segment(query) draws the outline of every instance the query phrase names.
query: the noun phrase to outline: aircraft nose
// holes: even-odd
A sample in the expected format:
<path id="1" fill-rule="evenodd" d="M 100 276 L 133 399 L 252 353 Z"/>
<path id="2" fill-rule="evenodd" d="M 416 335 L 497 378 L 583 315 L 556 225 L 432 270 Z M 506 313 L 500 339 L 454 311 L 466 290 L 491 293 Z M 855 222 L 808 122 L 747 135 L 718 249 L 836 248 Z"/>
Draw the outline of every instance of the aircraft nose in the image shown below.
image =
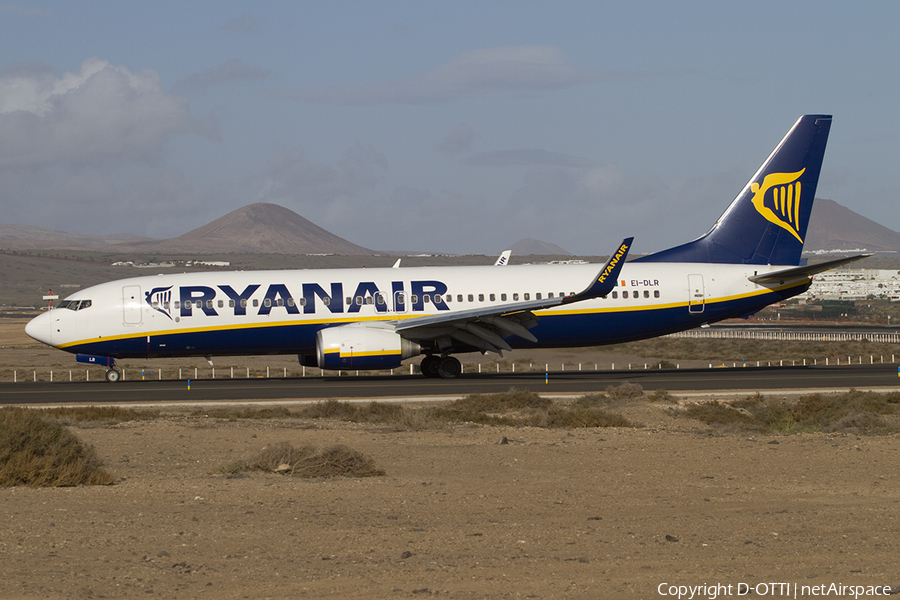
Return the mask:
<path id="1" fill-rule="evenodd" d="M 36 317 L 26 324 L 25 331 L 27 335 L 40 342 L 48 345 L 52 345 L 52 340 L 53 320 L 50 313 L 46 312 Z"/>

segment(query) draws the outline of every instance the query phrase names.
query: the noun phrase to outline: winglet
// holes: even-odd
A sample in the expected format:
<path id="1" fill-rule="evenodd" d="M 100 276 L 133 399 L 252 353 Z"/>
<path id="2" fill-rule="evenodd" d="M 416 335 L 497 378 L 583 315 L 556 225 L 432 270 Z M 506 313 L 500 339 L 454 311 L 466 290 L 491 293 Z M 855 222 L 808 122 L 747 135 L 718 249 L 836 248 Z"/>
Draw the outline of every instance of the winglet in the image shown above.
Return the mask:
<path id="1" fill-rule="evenodd" d="M 562 304 L 566 304 L 607 295 L 616 286 L 618 275 L 622 267 L 625 263 L 627 255 L 631 247 L 634 238 L 630 237 L 625 239 L 611 256 L 607 262 L 594 279 L 591 285 L 583 291 L 577 294 L 568 297 L 563 300 Z"/>
<path id="2" fill-rule="evenodd" d="M 511 250 L 504 250 L 493 265 L 496 266 L 505 266 L 508 262 L 511 254 Z"/>

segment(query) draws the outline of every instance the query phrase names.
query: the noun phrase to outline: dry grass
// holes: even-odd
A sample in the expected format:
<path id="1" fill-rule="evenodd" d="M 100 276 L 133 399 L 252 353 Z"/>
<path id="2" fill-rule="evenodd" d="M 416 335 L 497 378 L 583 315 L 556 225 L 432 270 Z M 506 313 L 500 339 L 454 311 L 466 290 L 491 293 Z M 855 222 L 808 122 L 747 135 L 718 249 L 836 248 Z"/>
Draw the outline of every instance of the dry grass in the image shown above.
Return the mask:
<path id="1" fill-rule="evenodd" d="M 140 411 L 132 409 L 113 406 L 104 406 L 100 407 L 90 406 L 74 407 L 62 407 L 45 409 L 44 414 L 57 420 L 64 425 L 77 424 L 82 427 L 91 426 L 100 426 L 158 417 L 160 413 L 156 410 L 144 410 Z"/>
<path id="2" fill-rule="evenodd" d="M 193 414 L 231 420 L 275 418 L 310 419 L 328 419 L 377 425 L 400 431 L 421 431 L 439 429 L 458 424 L 476 424 L 492 426 L 533 426 L 551 428 L 597 427 L 632 427 L 637 426 L 620 415 L 608 411 L 609 397 L 602 395 L 582 397 L 570 403 L 558 403 L 532 392 L 513 389 L 506 392 L 491 394 L 473 394 L 445 404 L 414 407 L 382 402 L 356 403 L 327 400 L 294 410 L 284 408 L 262 409 L 241 408 L 235 409 L 228 408 L 197 411 Z M 617 397 L 631 399 L 644 397 L 640 386 L 624 384 L 627 389 L 611 388 Z"/>
<path id="3" fill-rule="evenodd" d="M 801 396 L 798 400 L 770 399 L 758 394 L 730 404 L 716 401 L 698 404 L 673 412 L 698 420 L 724 432 L 749 432 L 790 434 L 808 432 L 842 433 L 882 435 L 900 430 L 897 417 L 900 412 L 900 392 L 880 393 L 853 390 L 843 393 L 818 393 Z"/>
<path id="4" fill-rule="evenodd" d="M 249 471 L 260 471 L 278 473 L 306 478 L 359 477 L 382 476 L 384 471 L 376 467 L 374 461 L 357 451 L 342 445 L 337 445 L 321 450 L 308 445 L 296 448 L 286 441 L 265 447 L 252 459 L 231 464 L 221 469 L 222 473 L 237 473 Z"/>
<path id="5" fill-rule="evenodd" d="M 60 423 L 37 411 L 15 408 L 0 410 L 0 486 L 60 487 L 84 485 L 109 485 L 115 480 L 112 475 L 100 468 L 101 464 L 92 447 L 84 444 Z"/>

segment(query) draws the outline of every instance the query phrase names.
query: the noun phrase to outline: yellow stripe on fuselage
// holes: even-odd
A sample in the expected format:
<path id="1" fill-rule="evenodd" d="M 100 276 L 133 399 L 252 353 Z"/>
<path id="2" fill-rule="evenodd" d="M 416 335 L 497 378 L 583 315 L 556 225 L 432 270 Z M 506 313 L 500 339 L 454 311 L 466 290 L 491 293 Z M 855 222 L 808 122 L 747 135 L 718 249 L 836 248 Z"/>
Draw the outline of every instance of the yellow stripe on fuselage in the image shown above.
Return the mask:
<path id="1" fill-rule="evenodd" d="M 334 324 L 346 324 L 366 321 L 375 322 L 407 320 L 430 315 L 412 314 L 387 314 L 383 316 L 351 317 L 342 317 L 271 322 L 236 323 L 224 325 L 145 331 L 87 339 L 60 344 L 54 347 L 62 349 L 100 341 L 104 342 L 149 337 L 247 329 L 261 329 L 261 328 Z M 625 304 L 607 307 L 575 309 L 576 304 L 569 305 L 574 308 L 563 310 L 553 308 L 533 311 L 539 316 L 559 316 L 647 311 L 686 307 L 692 304 L 687 301 L 678 302 L 641 305 L 629 305 Z M 701 305 L 717 304 L 769 294 L 796 287 L 804 284 L 797 282 L 772 288 L 765 288 L 735 295 L 712 298 L 705 298 Z"/>

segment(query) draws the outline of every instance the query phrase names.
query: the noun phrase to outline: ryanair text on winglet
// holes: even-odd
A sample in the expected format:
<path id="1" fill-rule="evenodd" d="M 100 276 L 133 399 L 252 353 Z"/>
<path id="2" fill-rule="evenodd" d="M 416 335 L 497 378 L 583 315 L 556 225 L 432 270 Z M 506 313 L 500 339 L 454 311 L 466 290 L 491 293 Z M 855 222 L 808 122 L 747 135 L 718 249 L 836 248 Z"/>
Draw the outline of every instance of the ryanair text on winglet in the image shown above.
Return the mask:
<path id="1" fill-rule="evenodd" d="M 619 261 L 628 251 L 629 245 L 623 243 L 609 262 L 598 278 L 598 283 L 603 283 L 607 277 L 612 272 Z"/>

